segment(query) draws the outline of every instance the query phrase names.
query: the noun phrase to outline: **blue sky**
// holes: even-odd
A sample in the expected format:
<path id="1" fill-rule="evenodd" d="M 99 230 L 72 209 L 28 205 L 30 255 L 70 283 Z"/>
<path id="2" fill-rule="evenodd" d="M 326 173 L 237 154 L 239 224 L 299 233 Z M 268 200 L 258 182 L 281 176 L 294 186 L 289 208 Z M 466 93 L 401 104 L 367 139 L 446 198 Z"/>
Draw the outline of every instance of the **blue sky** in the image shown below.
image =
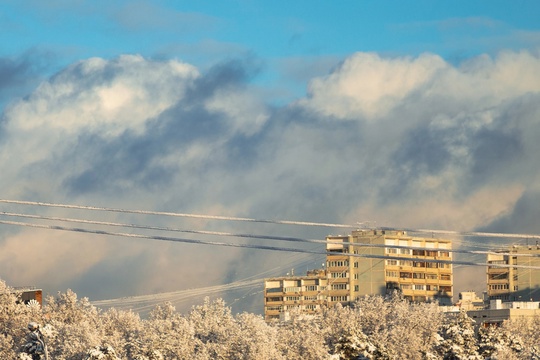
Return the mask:
<path id="1" fill-rule="evenodd" d="M 292 96 L 300 95 L 308 78 L 329 71 L 336 62 L 357 51 L 374 52 L 390 56 L 407 55 L 415 56 L 424 52 L 433 52 L 450 61 L 457 62 L 481 53 L 494 54 L 502 49 L 520 49 L 538 45 L 540 41 L 538 36 L 540 5 L 534 1 L 414 1 L 410 2 L 390 1 L 377 2 L 373 1 L 245 1 L 117 1 L 112 3 L 105 1 L 4 1 L 0 7 L 0 44 L 0 57 L 16 58 L 37 52 L 44 72 L 50 74 L 75 61 L 92 57 L 112 58 L 122 54 L 139 54 L 151 58 L 175 58 L 205 67 L 228 58 L 242 57 L 249 54 L 258 60 L 262 68 L 256 81 L 269 85 L 287 84 L 293 86 Z"/>
<path id="2" fill-rule="evenodd" d="M 0 186 L 4 199 L 253 218 L 353 224 L 368 221 L 381 226 L 471 231 L 475 230 L 539 234 L 540 198 L 540 21 L 540 3 L 533 1 L 200 1 L 4 1 L 0 3 Z M 277 275 L 321 263 L 321 259 L 302 258 L 270 252 L 137 241 L 84 234 L 77 235 L 2 225 L 0 229 L 0 277 L 14 285 L 36 284 L 52 294 L 70 288 L 81 295 L 101 299 L 220 284 L 252 276 Z M 124 214 L 74 213 L 62 209 L 34 208 L 2 204 L 3 211 L 191 229 L 322 239 L 336 229 L 268 226 L 129 216 Z M 479 276 L 455 276 L 456 289 L 483 289 L 484 269 L 462 269 L 469 274 L 476 270 Z M 485 239 L 456 239 L 456 246 L 495 246 Z M 257 309 L 261 300 L 254 295 L 247 301 Z M 261 240 L 218 239 L 256 243 Z M 28 255 L 36 259 L 28 266 Z M 263 243 L 270 246 L 291 244 Z"/>

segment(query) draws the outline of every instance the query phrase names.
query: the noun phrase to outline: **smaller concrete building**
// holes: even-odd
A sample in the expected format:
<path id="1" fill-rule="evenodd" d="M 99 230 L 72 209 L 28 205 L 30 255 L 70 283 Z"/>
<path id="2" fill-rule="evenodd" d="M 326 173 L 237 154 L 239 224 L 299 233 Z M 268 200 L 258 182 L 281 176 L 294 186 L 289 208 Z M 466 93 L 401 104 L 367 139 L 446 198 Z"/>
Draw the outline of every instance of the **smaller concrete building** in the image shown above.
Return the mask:
<path id="1" fill-rule="evenodd" d="M 280 319 L 280 315 L 285 314 L 294 309 L 298 309 L 307 314 L 312 314 L 320 312 L 322 304 L 326 304 L 328 280 L 324 270 L 319 269 L 308 271 L 305 276 L 289 276 L 270 278 L 264 280 L 264 306 L 265 320 L 268 321 Z"/>
<path id="2" fill-rule="evenodd" d="M 42 305 L 42 290 L 37 288 L 33 286 L 25 286 L 23 287 L 16 287 L 12 288 L 15 294 L 17 294 L 20 298 L 19 302 L 20 301 L 25 304 L 27 304 L 31 302 L 31 301 L 35 301 L 41 305 Z"/>
<path id="3" fill-rule="evenodd" d="M 489 254 L 486 261 L 493 266 L 489 266 L 487 270 L 487 291 L 489 300 L 516 301 L 540 301 L 540 269 L 522 268 L 518 266 L 540 267 L 540 245 L 533 246 L 514 246 L 503 253 L 499 254 Z M 518 267 L 508 267 L 515 264 Z M 506 267 L 501 267 L 496 265 L 505 265 Z"/>
<path id="4" fill-rule="evenodd" d="M 499 299 L 495 300 L 491 300 L 489 304 L 489 308 L 480 310 L 473 310 L 467 311 L 467 315 L 475 320 L 477 326 L 501 325 L 505 320 L 510 320 L 529 317 L 540 316 L 540 302 L 503 302 Z"/>

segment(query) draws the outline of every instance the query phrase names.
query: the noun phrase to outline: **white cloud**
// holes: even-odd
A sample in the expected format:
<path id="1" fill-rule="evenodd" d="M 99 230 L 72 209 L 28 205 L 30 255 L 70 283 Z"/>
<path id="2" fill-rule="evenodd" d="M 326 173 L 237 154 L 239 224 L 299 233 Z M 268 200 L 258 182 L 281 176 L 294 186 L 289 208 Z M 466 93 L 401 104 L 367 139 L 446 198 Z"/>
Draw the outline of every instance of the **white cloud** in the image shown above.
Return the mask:
<path id="1" fill-rule="evenodd" d="M 43 83 L 28 100 L 22 100 L 7 112 L 10 130 L 15 131 L 19 129 L 23 131 L 39 128 L 63 130 L 69 135 L 78 133 L 83 130 L 116 136 L 126 130 L 143 131 L 145 124 L 182 98 L 186 88 L 198 75 L 196 69 L 190 65 L 172 61 L 157 64 L 146 60 L 139 56 L 125 55 L 111 61 L 95 58 L 86 60 L 71 66 L 50 81 Z"/>
<path id="2" fill-rule="evenodd" d="M 382 226 L 431 227 L 465 230 L 488 226 L 499 218 L 511 216 L 520 200 L 529 193 L 537 193 L 539 172 L 540 58 L 532 52 L 504 52 L 493 58 L 481 56 L 454 67 L 436 55 L 425 54 L 415 58 L 384 58 L 374 54 L 354 54 L 333 72 L 310 82 L 310 96 L 281 108 L 271 108 L 250 84 L 240 63 L 221 65 L 204 74 L 184 63 L 151 61 L 137 56 L 123 56 L 115 60 L 93 59 L 74 64 L 40 86 L 28 99 L 14 104 L 5 112 L 0 147 L 2 197 L 66 203 L 264 218 L 349 223 L 371 220 Z M 249 269 L 238 265 L 243 252 L 212 247 L 164 245 L 143 242 L 132 245 L 118 238 L 114 246 L 106 242 L 85 249 L 90 253 L 70 275 L 54 263 L 77 263 L 71 246 L 63 246 L 66 235 L 54 240 L 59 252 L 51 251 L 47 274 L 85 287 L 100 279 L 107 268 L 124 284 L 121 289 L 106 290 L 114 297 L 148 289 L 172 290 L 195 285 L 193 277 L 199 275 L 202 282 L 225 281 L 259 272 L 259 264 L 279 269 L 283 256 L 270 252 L 249 252 Z M 142 220 L 130 218 L 124 222 L 146 221 L 167 226 L 320 238 L 328 234 L 328 229 L 294 229 L 208 222 L 201 223 L 160 218 Z M 31 265 L 19 277 L 6 267 L 11 256 L 4 255 L 0 270 L 21 281 L 39 277 L 40 267 Z M 0 253 L 13 254 L 23 234 L 7 235 L 1 242 Z M 24 245 L 47 251 L 33 233 Z M 17 268 L 24 263 L 22 255 L 13 257 Z M 123 244 L 133 249 L 118 257 Z M 534 232 L 536 223 L 526 225 Z M 293 247 L 297 244 L 269 244 Z M 201 259 L 212 259 L 204 266 Z"/>
<path id="3" fill-rule="evenodd" d="M 340 68 L 326 77 L 314 79 L 310 84 L 309 88 L 310 98 L 306 102 L 311 106 L 327 115 L 339 117 L 361 117 L 369 120 L 384 115 L 408 95 L 433 77 L 434 73 L 447 66 L 441 58 L 435 55 L 425 54 L 415 59 L 409 58 L 383 59 L 376 54 L 370 53 L 357 53 L 344 61 Z"/>

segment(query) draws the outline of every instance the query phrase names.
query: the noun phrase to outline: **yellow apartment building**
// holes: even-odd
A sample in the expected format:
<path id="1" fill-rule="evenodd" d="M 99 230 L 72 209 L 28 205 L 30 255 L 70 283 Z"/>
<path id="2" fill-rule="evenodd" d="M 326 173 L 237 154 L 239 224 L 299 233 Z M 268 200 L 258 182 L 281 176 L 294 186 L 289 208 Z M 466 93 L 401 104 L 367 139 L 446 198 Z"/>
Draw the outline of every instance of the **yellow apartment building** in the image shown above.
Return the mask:
<path id="1" fill-rule="evenodd" d="M 306 313 L 318 313 L 323 306 L 332 306 L 338 303 L 347 305 L 366 295 L 384 295 L 393 291 L 400 291 L 404 297 L 413 301 L 436 301 L 443 305 L 450 305 L 453 294 L 453 283 L 451 243 L 449 240 L 408 236 L 405 231 L 357 230 L 348 235 L 328 236 L 326 248 L 327 252 L 325 268 L 311 271 L 305 276 L 289 276 L 264 279 L 265 320 L 279 319 L 281 315 L 293 309 L 299 309 Z"/>
<path id="2" fill-rule="evenodd" d="M 534 246 L 514 246 L 506 251 L 510 255 L 500 254 L 488 254 L 487 258 L 487 262 L 495 266 L 488 266 L 487 273 L 487 289 L 489 300 L 515 301 L 540 301 L 540 270 L 515 267 L 498 267 L 494 265 L 536 266 L 540 268 L 540 246 L 536 245 Z"/>
<path id="3" fill-rule="evenodd" d="M 305 276 L 292 276 L 278 277 L 265 279 L 264 284 L 264 296 L 265 302 L 264 306 L 265 320 L 268 321 L 279 319 L 284 314 L 294 309 L 298 309 L 305 313 L 310 314 L 320 312 L 322 306 L 326 303 L 327 291 L 327 278 L 324 270 L 309 270 Z"/>
<path id="4" fill-rule="evenodd" d="M 413 301 L 436 301 L 443 305 L 451 304 L 453 293 L 453 271 L 452 264 L 451 241 L 437 238 L 426 238 L 409 236 L 403 231 L 373 230 L 358 230 L 347 236 L 327 236 L 327 269 L 329 281 L 329 304 L 350 302 L 366 295 L 384 295 L 391 291 L 400 291 L 404 297 Z M 369 257 L 355 257 L 348 254 L 365 255 Z"/>

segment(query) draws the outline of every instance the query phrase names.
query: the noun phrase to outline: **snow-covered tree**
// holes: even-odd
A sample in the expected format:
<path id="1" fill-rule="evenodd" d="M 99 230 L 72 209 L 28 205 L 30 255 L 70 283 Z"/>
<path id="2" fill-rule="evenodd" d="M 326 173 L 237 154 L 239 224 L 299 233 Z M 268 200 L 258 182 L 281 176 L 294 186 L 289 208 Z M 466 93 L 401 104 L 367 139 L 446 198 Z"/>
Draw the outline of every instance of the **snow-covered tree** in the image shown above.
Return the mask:
<path id="1" fill-rule="evenodd" d="M 242 313 L 236 316 L 237 328 L 237 332 L 231 335 L 231 347 L 230 356 L 234 359 L 285 359 L 279 352 L 277 348 L 277 335 L 278 329 L 267 325 L 262 316 L 246 313 Z"/>
<path id="2" fill-rule="evenodd" d="M 437 351 L 444 360 L 470 360 L 483 359 L 478 353 L 478 344 L 474 329 L 474 320 L 469 317 L 463 309 L 456 316 L 445 322 L 439 332 Z"/>
<path id="3" fill-rule="evenodd" d="M 150 313 L 149 319 L 142 322 L 140 329 L 132 334 L 132 353 L 136 359 L 157 359 L 161 356 L 165 359 L 184 359 L 193 358 L 194 351 L 195 347 L 194 343 L 194 331 L 190 322 L 184 317 L 180 315 L 170 303 L 166 303 L 158 306 Z"/>
<path id="4" fill-rule="evenodd" d="M 519 344 L 519 348 L 521 348 L 520 357 L 524 359 L 529 359 L 540 360 L 540 335 L 540 316 L 536 315 L 537 316 L 526 318 L 521 318 L 505 321 L 502 326 L 502 329 L 513 336 Z"/>
<path id="5" fill-rule="evenodd" d="M 112 347 L 113 346 L 108 345 L 104 345 L 102 346 L 97 346 L 87 351 L 86 356 L 84 360 L 121 360 L 117 357 L 116 353 Z"/>
<path id="6" fill-rule="evenodd" d="M 334 307 L 325 309 L 323 313 L 323 327 L 325 330 L 325 337 L 331 353 L 339 359 L 368 359 L 373 357 L 376 352 L 376 348 L 362 329 L 361 320 L 362 313 L 359 308 L 343 307 L 339 303 Z"/>
<path id="7" fill-rule="evenodd" d="M 523 352 L 523 347 L 521 343 L 521 339 L 516 335 L 510 332 L 505 328 L 497 326 L 490 326 L 486 327 L 481 327 L 478 332 L 479 342 L 479 353 L 484 359 L 495 360 L 510 360 L 519 359 L 519 355 Z"/>
<path id="8" fill-rule="evenodd" d="M 445 320 L 434 304 L 412 303 L 398 296 L 389 297 L 369 296 L 361 299 L 352 306 L 325 308 L 319 315 L 308 315 L 291 309 L 289 322 L 266 323 L 261 316 L 247 313 L 233 315 L 222 299 L 211 301 L 207 297 L 201 305 L 194 306 L 189 314 L 182 315 L 169 303 L 159 304 L 144 321 L 135 312 L 112 309 L 103 312 L 92 306 L 86 298 L 78 299 L 76 294 L 70 291 L 47 298 L 44 308 L 21 304 L 12 289 L 0 280 L 0 359 L 29 359 L 22 351 L 29 322 L 37 322 L 48 347 L 50 360 L 62 360 L 125 359 L 129 360 L 202 359 L 266 359 L 270 360 L 299 359 L 390 359 L 434 360 L 439 359 L 481 359 L 502 360 L 527 359 L 540 360 L 540 317 L 508 321 L 498 328 L 480 329 L 478 338 L 474 331 L 473 322 L 464 312 Z"/>
<path id="9" fill-rule="evenodd" d="M 279 325 L 277 333 L 278 341 L 277 346 L 279 350 L 286 359 L 324 359 L 329 357 L 329 351 L 328 346 L 325 340 L 325 334 L 321 326 L 320 317 L 311 315 L 306 315 L 293 309 L 289 314 L 291 320 Z"/>
<path id="10" fill-rule="evenodd" d="M 238 331 L 234 317 L 232 316 L 230 308 L 226 307 L 223 299 L 217 299 L 213 301 L 206 297 L 203 304 L 198 306 L 193 307 L 188 317 L 188 319 L 194 331 L 194 337 L 195 351 L 198 356 L 207 356 L 210 358 L 228 358 L 229 354 L 230 334 Z"/>

